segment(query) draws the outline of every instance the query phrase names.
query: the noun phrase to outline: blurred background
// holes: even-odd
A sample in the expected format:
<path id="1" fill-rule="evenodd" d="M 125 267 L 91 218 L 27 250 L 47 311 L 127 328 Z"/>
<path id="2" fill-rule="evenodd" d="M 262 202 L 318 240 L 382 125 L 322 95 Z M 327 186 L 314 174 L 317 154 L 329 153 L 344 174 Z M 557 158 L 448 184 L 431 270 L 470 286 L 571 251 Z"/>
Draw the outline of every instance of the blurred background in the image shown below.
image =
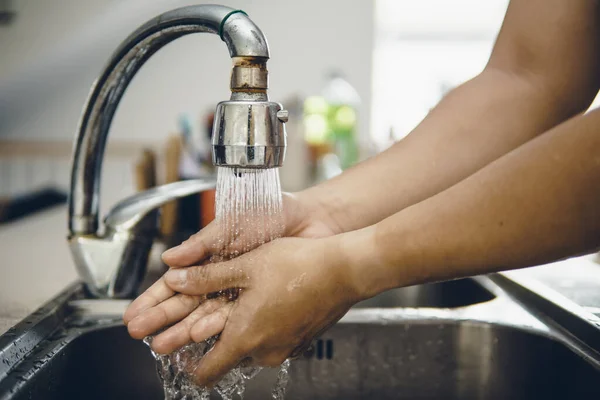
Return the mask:
<path id="1" fill-rule="evenodd" d="M 343 0 L 263 0 L 243 1 L 229 0 L 226 5 L 244 9 L 266 35 L 271 49 L 269 98 L 282 103 L 289 110 L 287 162 L 280 172 L 284 190 L 295 191 L 333 176 L 362 159 L 370 157 L 408 134 L 448 90 L 476 75 L 485 66 L 507 6 L 508 0 L 365 0 L 350 2 Z M 48 288 L 31 294 L 45 300 L 76 276 L 66 245 L 66 191 L 69 180 L 72 145 L 82 107 L 92 83 L 115 48 L 133 29 L 159 13 L 198 1 L 168 0 L 0 0 L 0 252 L 6 256 L 1 273 L 6 280 L 29 272 L 32 264 L 48 264 L 44 271 L 36 270 L 37 278 L 46 280 Z M 174 41 L 152 57 L 136 76 L 125 95 L 113 123 L 104 164 L 101 208 L 103 213 L 119 199 L 155 184 L 211 174 L 209 139 L 215 103 L 229 98 L 230 57 L 216 35 L 190 35 Z M 211 199 L 196 198 L 164 208 L 163 234 L 194 230 L 210 219 Z M 0 301 L 10 302 L 20 293 L 2 293 Z M 196 208 L 200 215 L 190 214 Z"/>
<path id="2" fill-rule="evenodd" d="M 369 156 L 406 135 L 450 89 L 477 74 L 484 66 L 503 18 L 508 0 L 461 0 L 449 2 L 442 0 L 363 0 L 351 4 L 343 0 L 299 1 L 255 0 L 251 2 L 229 1 L 228 5 L 245 9 L 268 36 L 272 57 L 269 62 L 271 99 L 281 102 L 292 111 L 288 160 L 282 172 L 284 189 L 296 190 L 336 173 L 335 160 L 310 173 L 307 158 L 315 165 L 324 153 L 333 152 L 343 167 Z M 111 53 L 128 34 L 147 19 L 172 8 L 197 3 L 193 1 L 97 0 L 3 0 L 0 4 L 3 14 L 0 35 L 0 197 L 11 197 L 48 185 L 65 189 L 69 178 L 70 152 L 80 112 L 91 84 Z M 111 180 L 104 195 L 112 202 L 134 189 L 130 164 L 141 148 L 161 149 L 170 135 L 187 132 L 201 149 L 201 140 L 216 102 L 227 99 L 230 61 L 217 37 L 212 35 L 191 35 L 175 41 L 152 57 L 138 74 L 124 97 L 112 127 L 108 155 L 118 159 L 106 163 L 104 177 Z M 338 144 L 331 137 L 327 106 L 350 104 L 356 115 L 341 114 L 352 131 L 352 143 Z M 320 103 L 324 95 L 328 104 Z M 300 146 L 304 139 L 309 146 Z"/>

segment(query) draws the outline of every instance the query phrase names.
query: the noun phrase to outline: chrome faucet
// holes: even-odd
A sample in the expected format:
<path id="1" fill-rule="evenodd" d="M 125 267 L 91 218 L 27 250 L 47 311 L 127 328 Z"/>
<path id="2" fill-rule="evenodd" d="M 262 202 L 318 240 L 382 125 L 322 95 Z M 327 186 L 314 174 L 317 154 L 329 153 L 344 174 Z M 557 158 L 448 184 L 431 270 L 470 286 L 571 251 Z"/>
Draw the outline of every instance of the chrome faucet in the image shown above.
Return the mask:
<path id="1" fill-rule="evenodd" d="M 190 33 L 203 32 L 218 34 L 226 44 L 233 62 L 230 85 L 231 93 L 230 100 L 218 103 L 212 137 L 212 159 L 215 166 L 238 168 L 277 168 L 283 164 L 286 144 L 285 123 L 288 115 L 279 103 L 270 102 L 267 95 L 268 75 L 266 65 L 269 55 L 267 41 L 260 30 L 243 11 L 217 5 L 199 5 L 180 8 L 164 13 L 142 25 L 119 46 L 92 87 L 79 124 L 72 165 L 68 220 L 70 248 L 78 271 L 90 294 L 96 297 L 127 298 L 135 295 L 144 276 L 149 253 L 157 231 L 158 215 L 157 208 L 168 201 L 216 187 L 213 178 L 171 183 L 136 194 L 120 202 L 109 212 L 102 230 L 98 219 L 99 207 L 100 176 L 106 141 L 114 113 L 130 81 L 142 65 L 161 47 L 175 39 Z"/>

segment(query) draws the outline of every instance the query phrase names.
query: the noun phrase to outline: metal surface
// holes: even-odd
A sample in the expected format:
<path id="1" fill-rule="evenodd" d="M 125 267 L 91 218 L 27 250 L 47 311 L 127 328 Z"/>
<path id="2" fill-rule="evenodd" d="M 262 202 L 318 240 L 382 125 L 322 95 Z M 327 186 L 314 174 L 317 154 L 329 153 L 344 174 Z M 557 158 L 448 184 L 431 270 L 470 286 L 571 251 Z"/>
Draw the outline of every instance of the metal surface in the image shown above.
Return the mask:
<path id="1" fill-rule="evenodd" d="M 232 70 L 230 88 L 234 91 L 242 91 L 247 90 L 249 86 L 255 90 L 260 92 L 265 91 L 268 87 L 268 73 L 265 67 L 256 66 L 252 67 L 242 66 L 234 66 Z"/>
<path id="2" fill-rule="evenodd" d="M 582 307 L 548 287 L 533 280 L 521 277 L 515 277 L 513 273 L 511 279 L 504 274 L 495 274 L 492 278 L 495 283 L 502 287 L 508 286 L 523 303 L 527 304 L 531 314 L 542 316 L 554 324 L 563 328 L 571 339 L 577 341 L 586 347 L 586 353 L 594 353 L 595 357 L 600 359 L 600 318 L 592 313 L 586 307 Z"/>
<path id="3" fill-rule="evenodd" d="M 361 302 L 354 306 L 356 308 L 376 308 L 417 307 L 450 308 L 462 307 L 482 303 L 494 299 L 495 295 L 471 279 L 462 279 L 459 280 L 413 286 L 390 290 L 372 298 Z"/>
<path id="4" fill-rule="evenodd" d="M 106 141 L 113 116 L 125 90 L 137 71 L 152 55 L 166 44 L 175 39 L 190 33 L 205 32 L 217 34 L 222 19 L 233 10 L 227 7 L 212 5 L 200 5 L 181 8 L 162 14 L 143 25 L 125 40 L 115 52 L 105 67 L 103 72 L 92 88 L 79 125 L 72 170 L 70 207 L 69 212 L 69 229 L 72 234 L 94 234 L 98 230 L 99 190 L 99 179 Z M 245 15 L 238 13 L 229 17 L 224 25 L 222 36 L 228 48 L 231 57 L 248 57 L 265 60 L 269 57 L 267 41 L 258 27 Z"/>
<path id="5" fill-rule="evenodd" d="M 232 90 L 231 100 L 244 102 L 250 110 L 245 114 L 236 114 L 240 119 L 224 118 L 216 122 L 215 131 L 224 134 L 218 142 L 219 165 L 236 166 L 244 163 L 246 167 L 265 168 L 281 166 L 285 151 L 285 132 L 283 123 L 275 116 L 282 106 L 268 102 L 266 91 L 268 80 L 266 65 L 269 55 L 267 41 L 258 27 L 243 13 L 230 14 L 234 9 L 216 5 L 198 5 L 181 8 L 162 14 L 143 25 L 126 39 L 115 52 L 92 88 L 80 120 L 72 165 L 68 221 L 70 247 L 78 270 L 93 295 L 101 297 L 128 297 L 134 295 L 144 272 L 148 255 L 156 229 L 156 213 L 150 212 L 143 215 L 134 211 L 132 218 L 117 222 L 113 220 L 123 217 L 124 209 L 117 210 L 108 219 L 109 224 L 103 232 L 98 221 L 100 184 L 100 176 L 106 141 L 113 117 L 124 92 L 139 69 L 155 52 L 171 41 L 187 34 L 201 32 L 219 34 L 227 46 L 233 61 Z M 128 212 L 137 209 L 132 203 L 149 199 L 138 197 L 122 207 Z M 157 206 L 159 197 L 153 197 L 153 206 Z M 147 209 L 146 204 L 140 204 L 138 209 Z M 239 147 L 243 140 L 243 152 Z"/>
<path id="6" fill-rule="evenodd" d="M 576 257 L 540 266 L 520 270 L 508 271 L 501 274 L 515 281 L 523 281 L 525 285 L 535 282 L 557 293 L 563 297 L 580 306 L 588 309 L 593 314 L 599 314 L 600 304 L 600 259 L 598 254 L 593 254 L 580 257 Z M 600 324 L 600 320 L 597 320 L 596 324 Z"/>
<path id="7" fill-rule="evenodd" d="M 133 195 L 117 203 L 108 213 L 104 221 L 106 229 L 117 232 L 124 232 L 132 230 L 147 214 L 162 205 L 172 200 L 190 195 L 196 193 L 214 189 L 216 186 L 216 179 L 212 178 L 201 178 L 170 183 L 156 187 L 150 189 Z"/>
<path id="8" fill-rule="evenodd" d="M 212 138 L 213 150 L 213 164 L 219 166 L 253 168 L 270 168 L 282 166 L 285 156 L 286 136 L 284 122 L 278 118 L 278 113 L 283 109 L 279 103 L 271 102 L 241 101 L 226 101 L 218 104 L 215 116 L 215 121 Z"/>
<path id="9" fill-rule="evenodd" d="M 23 360 L 25 356 L 38 346 L 60 328 L 71 311 L 70 302 L 83 296 L 82 284 L 78 282 L 71 285 L 45 304 L 39 308 L 19 323 L 0 336 L 0 381 Z"/>
<path id="10" fill-rule="evenodd" d="M 217 182 L 213 179 L 196 179 L 163 185 L 133 195 L 117 203 L 107 215 L 105 222 L 105 232 L 101 235 L 74 235 L 69 238 L 69 243 L 76 266 L 90 293 L 95 297 L 126 298 L 132 297 L 138 292 L 146 270 L 148 256 L 157 232 L 158 215 L 157 208 L 172 200 L 214 188 Z"/>
<path id="11" fill-rule="evenodd" d="M 92 296 L 102 298 L 131 298 L 138 294 L 138 289 L 143 280 L 149 255 L 157 229 L 141 229 L 145 227 L 156 226 L 157 213 L 153 212 L 146 217 L 143 222 L 132 232 L 108 232 L 100 236 L 73 236 L 69 238 L 69 245 L 78 274 L 85 283 L 87 291 Z"/>
<path id="12" fill-rule="evenodd" d="M 509 298 L 508 293 L 487 278 L 477 278 L 473 283 L 492 293 L 495 299 L 470 306 L 448 309 L 420 308 L 383 308 L 353 309 L 337 324 L 324 334 L 302 358 L 292 363 L 286 399 L 437 399 L 441 400 L 466 399 L 590 399 L 600 397 L 600 363 L 598 359 L 580 357 L 560 329 L 546 324 Z M 62 327 L 44 340 L 26 356 L 12 365 L 10 373 L 0 381 L 0 399 L 12 400 L 31 399 L 162 399 L 162 391 L 157 378 L 154 361 L 145 345 L 130 338 L 119 320 L 125 305 L 122 301 L 77 299 L 69 302 L 71 311 Z M 267 369 L 249 383 L 244 398 L 249 400 L 269 398 L 276 371 Z M 474 286 L 463 286 L 462 290 L 473 290 Z"/>

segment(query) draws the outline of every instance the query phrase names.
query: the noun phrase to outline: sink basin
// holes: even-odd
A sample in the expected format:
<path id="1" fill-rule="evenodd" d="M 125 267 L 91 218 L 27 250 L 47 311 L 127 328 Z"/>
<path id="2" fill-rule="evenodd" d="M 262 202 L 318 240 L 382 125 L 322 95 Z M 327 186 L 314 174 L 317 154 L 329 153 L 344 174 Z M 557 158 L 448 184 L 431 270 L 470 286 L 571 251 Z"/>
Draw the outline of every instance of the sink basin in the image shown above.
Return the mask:
<path id="1" fill-rule="evenodd" d="M 599 372 L 560 343 L 548 337 L 513 328 L 483 323 L 447 321 L 412 322 L 406 323 L 383 324 L 339 323 L 326 333 L 303 358 L 292 363 L 286 399 L 442 399 L 567 399 L 600 398 Z M 70 340 L 60 339 L 46 343 L 51 356 L 29 379 L 21 377 L 22 385 L 10 398 L 14 400 L 37 399 L 163 399 L 162 389 L 156 374 L 154 361 L 145 345 L 130 338 L 123 326 L 114 325 L 91 329 Z M 275 379 L 276 370 L 266 370 L 249 383 L 245 398 L 249 400 L 270 398 L 269 393 Z"/>
<path id="2" fill-rule="evenodd" d="M 456 280 L 430 284 L 418 285 L 391 290 L 359 303 L 354 306 L 356 308 L 376 308 L 411 307 L 453 308 L 460 307 L 481 303 L 494 299 L 494 295 L 474 280 L 471 279 Z"/>
<path id="3" fill-rule="evenodd" d="M 563 327 L 545 322 L 511 299 L 507 291 L 488 276 L 396 290 L 363 302 L 317 340 L 311 350 L 292 363 L 286 400 L 313 399 L 423 399 L 454 400 L 583 399 L 600 398 L 600 352 L 573 339 L 576 332 L 594 344 L 595 330 L 582 330 L 581 323 L 566 334 Z M 87 300 L 80 284 L 76 283 L 0 338 L 0 400 L 139 399 L 163 399 L 163 391 L 157 376 L 155 362 L 145 344 L 130 338 L 120 320 L 127 300 Z M 268 399 L 278 370 L 266 369 L 247 384 L 245 400 Z M 554 312 L 556 318 L 565 315 Z"/>

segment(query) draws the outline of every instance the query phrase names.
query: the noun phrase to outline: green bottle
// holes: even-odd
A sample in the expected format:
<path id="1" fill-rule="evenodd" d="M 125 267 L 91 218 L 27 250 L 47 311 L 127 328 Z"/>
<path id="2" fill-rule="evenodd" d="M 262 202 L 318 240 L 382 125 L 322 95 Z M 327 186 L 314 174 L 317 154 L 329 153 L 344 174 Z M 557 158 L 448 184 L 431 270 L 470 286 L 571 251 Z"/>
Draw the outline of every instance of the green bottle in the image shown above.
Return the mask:
<path id="1" fill-rule="evenodd" d="M 355 164 L 359 159 L 359 151 L 357 133 L 358 126 L 357 124 L 358 120 L 357 111 L 360 104 L 360 98 L 357 92 L 352 85 L 348 82 L 337 72 L 332 72 L 329 76 L 328 80 L 322 92 L 322 96 L 328 104 L 327 113 L 327 124 L 332 141 L 334 145 L 334 150 L 340 161 L 341 167 L 345 169 Z"/>

